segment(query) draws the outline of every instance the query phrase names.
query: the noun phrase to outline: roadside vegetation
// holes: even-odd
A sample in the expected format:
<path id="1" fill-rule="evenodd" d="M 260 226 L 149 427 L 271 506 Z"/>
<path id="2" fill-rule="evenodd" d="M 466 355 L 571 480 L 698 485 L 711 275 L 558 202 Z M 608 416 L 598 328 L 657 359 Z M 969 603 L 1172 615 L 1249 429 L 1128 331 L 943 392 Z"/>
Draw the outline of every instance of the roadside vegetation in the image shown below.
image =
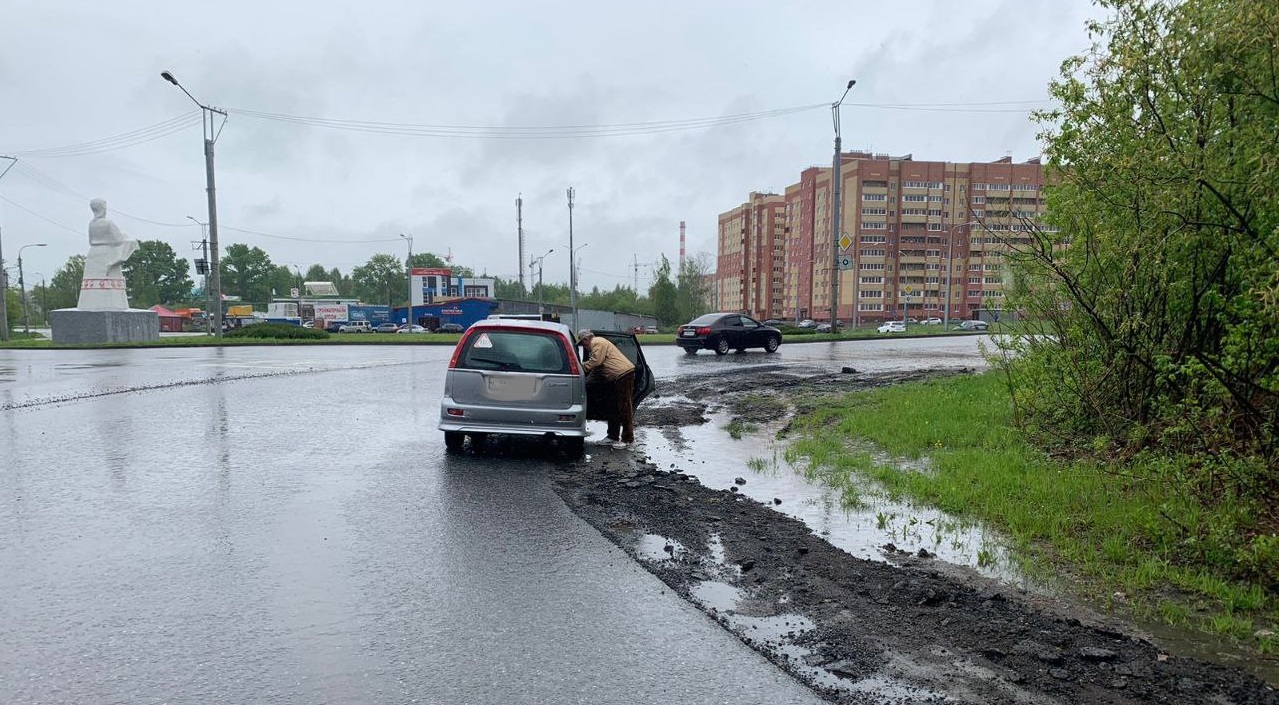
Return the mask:
<path id="1" fill-rule="evenodd" d="M 1275 555 L 1239 548 L 1227 551 L 1232 542 L 1221 536 L 1211 552 L 1187 537 L 1227 535 L 1250 521 L 1251 504 L 1245 500 L 1224 500 L 1208 507 L 1173 484 L 1146 480 L 1148 460 L 1105 462 L 1094 459 L 1054 458 L 1031 442 L 1017 425 L 1002 374 L 990 372 L 895 386 L 824 400 L 791 426 L 790 459 L 806 458 L 811 471 L 844 492 L 845 502 L 857 503 L 869 478 L 894 498 L 930 504 L 954 515 L 984 521 L 1005 533 L 1024 560 L 1023 569 L 1036 576 L 1070 578 L 1080 595 L 1144 616 L 1248 641 L 1264 652 L 1278 652 L 1279 603 L 1265 574 L 1274 565 Z"/>
<path id="2" fill-rule="evenodd" d="M 241 339 L 298 340 L 327 340 L 331 336 L 326 331 L 302 327 L 290 324 L 274 323 L 263 323 L 235 329 L 224 334 L 224 339 L 236 340 Z"/>
<path id="3" fill-rule="evenodd" d="M 1061 76 L 1050 88 L 1060 108 L 1038 114 L 1050 179 L 1045 223 L 1023 219 L 1010 236 L 992 230 L 1009 248 L 1010 305 L 1027 316 L 1022 335 L 995 337 L 995 373 L 969 380 L 878 392 L 816 410 L 801 448 L 823 467 L 871 475 L 895 491 L 1002 525 L 1022 545 L 1124 595 L 1140 594 L 1151 613 L 1242 639 L 1254 636 L 1262 649 L 1273 652 L 1279 573 L 1279 157 L 1279 4 L 1244 0 L 1105 0 L 1109 18 L 1091 25 L 1092 49 L 1063 63 Z M 840 429 L 833 437 L 862 437 L 897 458 L 928 455 L 936 472 L 903 473 L 832 438 L 810 434 L 825 423 Z"/>

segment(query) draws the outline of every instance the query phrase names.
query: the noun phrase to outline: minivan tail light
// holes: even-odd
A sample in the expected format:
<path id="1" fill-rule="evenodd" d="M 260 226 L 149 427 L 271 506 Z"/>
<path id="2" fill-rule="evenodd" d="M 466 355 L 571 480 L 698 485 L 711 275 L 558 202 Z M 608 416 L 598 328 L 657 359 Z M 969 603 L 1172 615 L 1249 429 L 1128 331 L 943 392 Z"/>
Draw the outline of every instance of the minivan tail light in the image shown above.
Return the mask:
<path id="1" fill-rule="evenodd" d="M 710 326 L 699 327 L 696 331 L 698 335 L 709 335 L 711 331 Z"/>
<path id="2" fill-rule="evenodd" d="M 450 359 L 449 368 L 453 369 L 457 367 L 461 351 L 463 350 L 469 339 L 474 333 L 475 329 L 473 328 L 467 330 L 460 339 Z"/>
<path id="3" fill-rule="evenodd" d="M 451 416 L 460 417 L 464 416 L 465 413 L 463 409 L 457 408 L 447 408 L 446 411 L 447 415 Z"/>
<path id="4" fill-rule="evenodd" d="M 573 345 L 567 336 L 561 336 L 562 342 L 568 355 L 570 374 L 576 375 L 580 374 L 581 370 L 579 364 L 579 360 Z"/>

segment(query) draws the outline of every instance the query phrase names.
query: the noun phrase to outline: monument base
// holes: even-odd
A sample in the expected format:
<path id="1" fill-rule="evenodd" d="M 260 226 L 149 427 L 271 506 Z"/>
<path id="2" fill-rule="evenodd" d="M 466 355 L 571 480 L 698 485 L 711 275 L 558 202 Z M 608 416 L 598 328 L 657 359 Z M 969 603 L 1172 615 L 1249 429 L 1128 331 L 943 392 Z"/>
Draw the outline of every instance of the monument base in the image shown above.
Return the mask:
<path id="1" fill-rule="evenodd" d="M 52 310 L 49 314 L 53 344 L 64 344 L 119 343 L 153 341 L 159 339 L 159 327 L 158 316 L 154 311 L 138 309 L 93 311 L 72 308 Z"/>

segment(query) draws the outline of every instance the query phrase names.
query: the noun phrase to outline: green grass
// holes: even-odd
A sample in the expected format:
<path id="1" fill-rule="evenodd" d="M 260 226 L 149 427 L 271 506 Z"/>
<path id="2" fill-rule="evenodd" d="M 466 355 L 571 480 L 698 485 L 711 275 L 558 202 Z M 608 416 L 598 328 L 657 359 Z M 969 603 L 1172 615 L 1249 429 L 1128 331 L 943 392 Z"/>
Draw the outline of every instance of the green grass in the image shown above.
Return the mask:
<path id="1" fill-rule="evenodd" d="M 1029 445 L 1013 426 L 1009 398 L 998 375 L 987 373 L 895 386 L 834 398 L 794 424 L 796 439 L 786 455 L 809 459 L 808 473 L 850 492 L 862 476 L 879 482 L 891 496 L 930 504 L 957 516 L 985 521 L 1006 533 L 1033 569 L 1045 575 L 1065 572 L 1084 596 L 1099 599 L 1122 591 L 1138 615 L 1191 626 L 1237 639 L 1249 639 L 1258 626 L 1272 629 L 1279 620 L 1279 600 L 1263 586 L 1230 579 L 1222 566 L 1209 559 L 1191 563 L 1174 539 L 1167 515 L 1188 526 L 1238 525 L 1235 506 L 1203 508 L 1169 486 L 1135 479 L 1143 474 L 1094 463 L 1056 461 Z"/>

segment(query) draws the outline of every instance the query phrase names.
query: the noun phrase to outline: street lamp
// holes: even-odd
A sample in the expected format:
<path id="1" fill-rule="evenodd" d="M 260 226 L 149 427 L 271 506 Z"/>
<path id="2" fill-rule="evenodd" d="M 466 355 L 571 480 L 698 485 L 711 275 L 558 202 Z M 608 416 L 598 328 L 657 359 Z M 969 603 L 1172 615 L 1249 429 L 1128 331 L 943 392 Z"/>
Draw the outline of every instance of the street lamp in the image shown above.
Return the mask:
<path id="1" fill-rule="evenodd" d="M 412 253 L 413 237 L 407 234 L 401 233 L 398 235 L 406 240 L 408 250 L 406 258 L 406 273 L 408 281 L 408 295 L 405 326 L 411 326 L 413 323 L 413 296 L 414 290 L 412 276 L 411 259 Z"/>
<path id="2" fill-rule="evenodd" d="M 207 224 L 198 220 L 190 215 L 186 215 L 188 219 L 200 226 L 202 235 L 201 246 L 204 275 L 203 287 L 205 298 L 205 318 L 207 334 L 213 334 L 212 309 L 212 294 L 210 290 L 210 270 L 207 231 L 206 233 Z"/>
<path id="3" fill-rule="evenodd" d="M 838 101 L 832 104 L 832 116 L 835 134 L 833 168 L 832 176 L 833 180 L 832 192 L 833 198 L 831 221 L 832 251 L 831 304 L 831 323 L 832 331 L 836 330 L 838 303 L 838 282 L 841 271 L 839 257 L 839 243 L 842 233 L 840 211 L 842 196 L 842 172 L 840 118 L 840 106 L 855 84 L 856 80 L 849 80 L 845 92 Z"/>
<path id="4" fill-rule="evenodd" d="M 18 249 L 18 260 L 20 291 L 20 297 L 22 302 L 23 310 L 24 333 L 29 335 L 30 331 L 29 328 L 28 307 L 25 292 L 25 285 L 23 273 L 22 256 L 22 251 L 29 247 L 46 247 L 47 243 L 36 243 L 22 246 Z"/>
<path id="5" fill-rule="evenodd" d="M 949 232 L 948 239 L 947 274 L 946 279 L 947 292 L 946 299 L 946 311 L 944 315 L 944 327 L 949 329 L 949 316 L 951 309 L 951 301 L 953 285 L 953 242 L 956 230 L 975 225 L 981 226 L 983 224 L 974 220 L 966 223 L 960 224 L 952 227 Z"/>
<path id="6" fill-rule="evenodd" d="M 543 260 L 552 253 L 554 252 L 554 247 L 541 256 L 530 260 L 529 266 L 531 270 L 536 262 L 538 274 L 538 293 L 539 317 L 544 316 L 544 306 L 543 302 L 544 296 L 544 291 L 542 279 L 543 269 Z"/>
<path id="7" fill-rule="evenodd" d="M 573 211 L 575 191 L 571 186 L 567 190 L 567 198 L 569 218 L 570 279 L 570 305 L 572 310 L 573 320 L 573 326 L 576 330 L 578 321 L 577 298 L 576 281 L 573 242 Z"/>
<path id="8" fill-rule="evenodd" d="M 206 174 L 206 186 L 208 209 L 208 238 L 212 256 L 208 261 L 210 269 L 208 281 L 214 304 L 212 324 L 216 338 L 222 338 L 222 295 L 220 275 L 214 161 L 214 145 L 220 132 L 220 126 L 215 131 L 214 114 L 223 115 L 223 126 L 227 116 L 227 111 L 200 103 L 189 91 L 179 83 L 172 73 L 166 70 L 160 73 L 162 78 L 182 90 L 202 111 L 202 120 Z"/>
<path id="9" fill-rule="evenodd" d="M 10 337 L 10 326 L 7 315 L 7 301 L 8 279 L 5 269 L 0 265 L 0 341 L 8 341 Z M 10 161 L 9 165 L 0 173 L 0 179 L 18 162 L 16 157 L 0 155 L 0 159 L 5 159 Z M 2 247 L 0 247 L 0 262 L 3 262 L 3 254 Z M 0 245 L 2 245 L 2 238 L 0 238 Z"/>

